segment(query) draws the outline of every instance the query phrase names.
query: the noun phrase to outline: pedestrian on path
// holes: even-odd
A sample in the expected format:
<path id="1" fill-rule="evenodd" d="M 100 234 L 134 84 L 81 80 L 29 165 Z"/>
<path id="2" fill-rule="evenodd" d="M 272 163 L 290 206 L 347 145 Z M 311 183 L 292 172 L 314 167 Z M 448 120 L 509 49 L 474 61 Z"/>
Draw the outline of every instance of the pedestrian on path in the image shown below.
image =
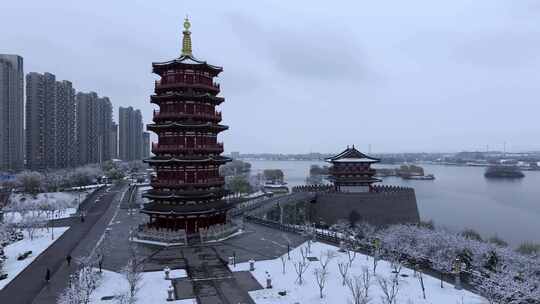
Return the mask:
<path id="1" fill-rule="evenodd" d="M 72 258 L 70 254 L 68 254 L 66 258 L 67 264 L 69 267 L 72 259 Z"/>
<path id="2" fill-rule="evenodd" d="M 84 212 L 81 212 L 81 218 L 80 216 L 81 222 L 84 222 Z"/>
<path id="3" fill-rule="evenodd" d="M 99 257 L 98 266 L 99 264 L 99 272 L 102 273 L 103 257 L 101 254 Z"/>
<path id="4" fill-rule="evenodd" d="M 49 283 L 50 279 L 50 269 L 48 268 L 47 267 L 46 272 L 45 279 L 46 283 Z"/>

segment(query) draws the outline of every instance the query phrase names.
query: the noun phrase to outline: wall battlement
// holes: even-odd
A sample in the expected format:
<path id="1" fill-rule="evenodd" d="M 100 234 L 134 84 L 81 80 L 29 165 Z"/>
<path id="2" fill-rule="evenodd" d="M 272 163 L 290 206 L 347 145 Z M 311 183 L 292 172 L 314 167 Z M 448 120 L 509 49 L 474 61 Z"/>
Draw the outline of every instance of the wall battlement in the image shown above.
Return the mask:
<path id="1" fill-rule="evenodd" d="M 292 188 L 292 193 L 301 192 L 316 192 L 333 193 L 337 193 L 357 195 L 359 193 L 353 192 L 337 192 L 333 185 L 305 185 L 303 186 L 296 186 Z M 414 192 L 414 189 L 412 188 L 398 186 L 386 185 L 378 185 L 376 186 L 372 186 L 372 190 L 368 193 L 385 193 L 406 192 Z"/>

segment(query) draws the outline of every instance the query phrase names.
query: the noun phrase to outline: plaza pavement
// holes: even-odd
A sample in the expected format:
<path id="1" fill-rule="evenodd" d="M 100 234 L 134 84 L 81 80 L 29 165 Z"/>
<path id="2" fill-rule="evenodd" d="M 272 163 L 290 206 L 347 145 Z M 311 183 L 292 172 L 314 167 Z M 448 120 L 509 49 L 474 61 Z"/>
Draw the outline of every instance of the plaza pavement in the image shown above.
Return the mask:
<path id="1" fill-rule="evenodd" d="M 297 234 L 279 231 L 268 227 L 254 224 L 246 223 L 244 233 L 221 242 L 192 246 L 175 246 L 167 247 L 145 244 L 135 243 L 139 259 L 143 264 L 144 271 L 161 271 L 166 267 L 173 269 L 185 269 L 189 278 L 175 279 L 173 283 L 176 299 L 183 299 L 196 298 L 198 304 L 254 303 L 247 292 L 262 288 L 249 272 L 245 273 L 232 273 L 226 265 L 229 256 L 235 256 L 238 263 L 245 262 L 251 259 L 258 260 L 274 259 L 287 252 L 288 246 L 291 250 L 305 241 L 304 237 Z M 129 230 L 143 222 L 144 218 L 140 213 L 121 208 L 101 245 L 102 249 L 105 253 L 104 269 L 118 272 L 124 267 L 129 257 L 128 247 L 129 243 Z"/>

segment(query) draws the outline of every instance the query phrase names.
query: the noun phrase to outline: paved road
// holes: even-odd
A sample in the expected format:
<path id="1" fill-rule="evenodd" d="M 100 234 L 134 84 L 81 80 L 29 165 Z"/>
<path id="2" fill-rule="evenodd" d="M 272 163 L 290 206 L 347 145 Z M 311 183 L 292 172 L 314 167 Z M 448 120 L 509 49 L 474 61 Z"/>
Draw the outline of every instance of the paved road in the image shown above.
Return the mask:
<path id="1" fill-rule="evenodd" d="M 56 303 L 56 296 L 64 287 L 67 283 L 67 278 L 71 271 L 65 264 L 65 258 L 69 252 L 74 258 L 91 249 L 106 227 L 106 223 L 100 227 L 106 219 L 105 215 L 112 217 L 115 208 L 114 199 L 125 186 L 118 185 L 112 187 L 108 193 L 103 189 L 97 191 L 80 207 L 87 212 L 84 223 L 75 218 L 70 229 L 66 232 L 12 281 L 0 291 L 0 303 L 20 304 L 41 303 Z M 46 268 L 51 269 L 52 279 L 48 285 L 44 280 Z M 40 295 L 40 301 L 33 300 Z M 99 196 L 103 197 L 96 203 Z"/>

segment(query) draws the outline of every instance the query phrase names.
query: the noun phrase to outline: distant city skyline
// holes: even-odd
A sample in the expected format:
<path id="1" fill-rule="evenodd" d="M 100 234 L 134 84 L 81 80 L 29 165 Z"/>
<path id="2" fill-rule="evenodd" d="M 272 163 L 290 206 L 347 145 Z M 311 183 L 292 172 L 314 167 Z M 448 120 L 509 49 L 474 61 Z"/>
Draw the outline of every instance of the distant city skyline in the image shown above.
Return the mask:
<path id="1" fill-rule="evenodd" d="M 192 19 L 193 55 L 224 66 L 224 72 L 219 78 L 227 101 L 223 106 L 223 121 L 232 128 L 220 136 L 227 152 L 258 153 L 266 152 L 279 153 L 339 152 L 348 144 L 355 144 L 365 152 L 371 144 L 372 152 L 432 152 L 483 151 L 487 145 L 501 151 L 505 141 L 507 151 L 540 150 L 540 143 L 534 141 L 540 131 L 538 123 L 540 87 L 540 23 L 540 5 L 530 0 L 515 2 L 481 0 L 473 3 L 462 1 L 427 3 L 423 1 L 360 3 L 319 6 L 311 2 L 286 3 L 272 2 L 237 2 L 221 6 L 207 1 L 180 3 L 169 1 L 130 3 L 129 13 L 124 9 L 126 3 L 98 1 L 82 4 L 67 1 L 22 3 L 9 1 L 4 8 L 11 13 L 0 19 L 0 27 L 11 29 L 4 34 L 0 53 L 19 54 L 25 58 L 25 71 L 32 72 L 52 71 L 60 79 L 71 79 L 74 87 L 81 90 L 96 90 L 111 99 L 115 108 L 130 106 L 141 109 L 145 125 L 151 121 L 153 107 L 148 102 L 152 89 L 151 62 L 179 55 L 182 20 L 187 13 Z M 55 35 L 51 28 L 65 28 L 65 35 Z"/>

